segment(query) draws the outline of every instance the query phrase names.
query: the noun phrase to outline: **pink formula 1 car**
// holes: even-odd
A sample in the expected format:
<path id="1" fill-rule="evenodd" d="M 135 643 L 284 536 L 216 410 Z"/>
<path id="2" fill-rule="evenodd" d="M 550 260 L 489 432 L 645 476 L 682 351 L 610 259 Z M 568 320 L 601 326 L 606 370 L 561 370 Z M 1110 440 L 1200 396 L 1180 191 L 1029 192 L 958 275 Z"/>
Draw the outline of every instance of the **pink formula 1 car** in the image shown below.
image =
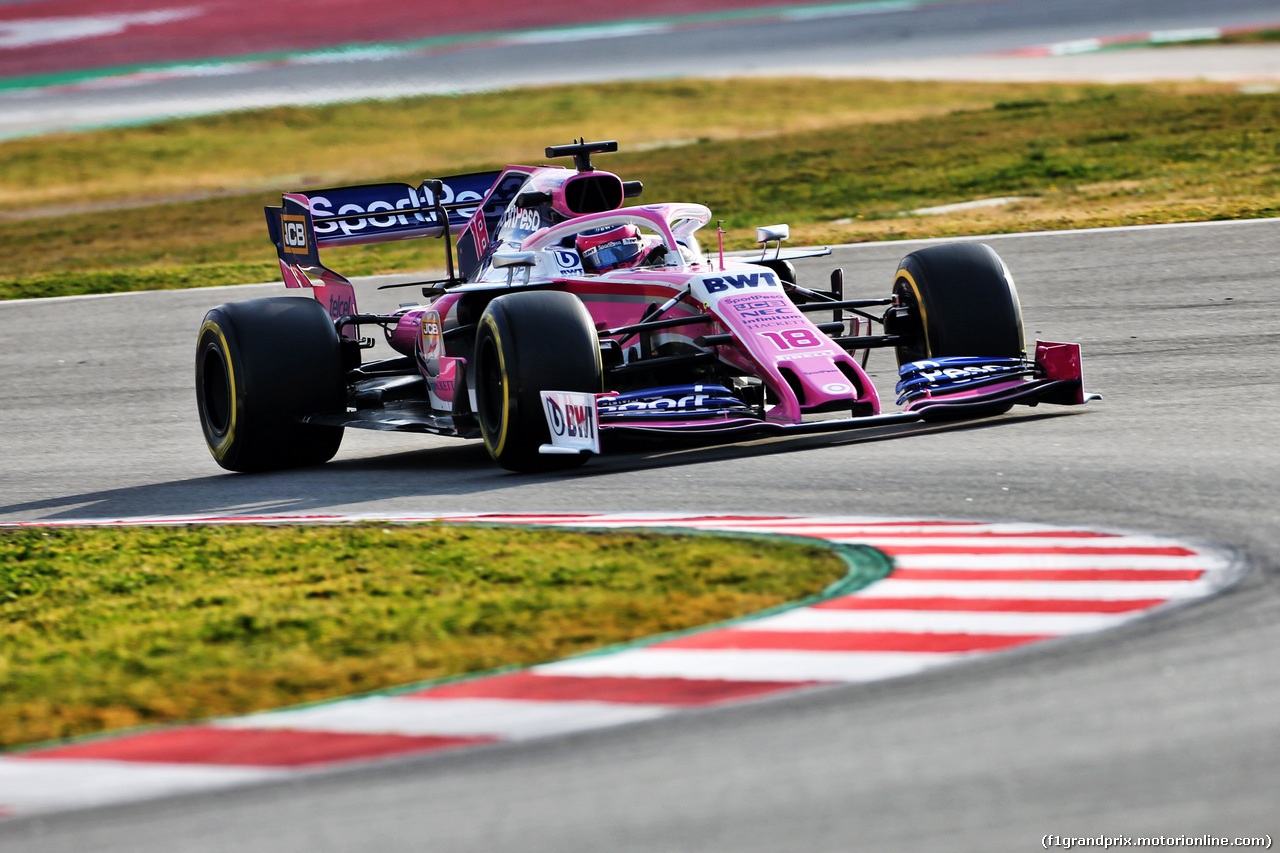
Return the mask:
<path id="1" fill-rule="evenodd" d="M 229 470 L 248 471 L 323 463 L 336 454 L 346 426 L 482 438 L 493 459 L 508 470 L 535 471 L 578 465 L 617 434 L 726 440 L 748 435 L 840 430 L 918 420 L 987 417 L 1019 403 L 1085 403 L 1077 345 L 1038 342 L 1028 358 L 1015 283 L 998 255 L 985 244 L 957 243 L 916 250 L 901 260 L 889 297 L 847 299 L 838 268 L 826 289 L 800 287 L 790 260 L 830 252 L 781 249 L 787 226 L 758 229 L 761 257 L 731 260 L 699 243 L 709 209 L 688 203 L 624 206 L 643 186 L 594 168 L 591 155 L 618 149 L 613 141 L 548 147 L 547 158 L 573 157 L 575 168 L 518 166 L 409 185 L 382 184 L 285 194 L 282 206 L 265 211 L 287 288 L 308 289 L 315 299 L 283 297 L 229 303 L 210 310 L 198 334 L 196 386 L 201 424 L 216 462 Z M 427 301 L 387 314 L 361 314 L 350 282 L 320 263 L 323 247 L 432 237 L 445 239 L 448 278 L 415 283 Z M 893 348 L 900 366 L 897 409 L 886 413 L 862 366 L 872 348 Z M 367 362 L 361 356 L 375 342 L 362 332 L 379 325 L 398 357 Z"/>

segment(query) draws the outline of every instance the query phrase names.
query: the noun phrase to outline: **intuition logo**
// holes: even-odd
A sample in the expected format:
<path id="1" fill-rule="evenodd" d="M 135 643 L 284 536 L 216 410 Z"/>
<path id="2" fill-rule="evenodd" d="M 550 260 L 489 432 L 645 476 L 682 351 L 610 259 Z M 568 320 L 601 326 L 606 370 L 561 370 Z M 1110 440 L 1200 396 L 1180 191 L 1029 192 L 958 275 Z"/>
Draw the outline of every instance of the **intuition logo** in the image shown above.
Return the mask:
<path id="1" fill-rule="evenodd" d="M 308 238 L 305 217 L 297 215 L 283 215 L 282 220 L 282 235 L 284 251 L 294 254 L 308 254 Z"/>

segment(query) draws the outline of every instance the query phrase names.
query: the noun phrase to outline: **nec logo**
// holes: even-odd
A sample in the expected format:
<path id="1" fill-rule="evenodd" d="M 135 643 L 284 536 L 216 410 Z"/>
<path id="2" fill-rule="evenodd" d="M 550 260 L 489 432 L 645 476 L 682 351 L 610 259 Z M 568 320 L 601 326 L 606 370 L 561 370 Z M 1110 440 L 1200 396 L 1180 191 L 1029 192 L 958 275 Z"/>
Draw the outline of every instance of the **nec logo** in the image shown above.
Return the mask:
<path id="1" fill-rule="evenodd" d="M 293 215 L 283 215 L 282 220 L 282 227 L 283 247 L 284 251 L 294 254 L 308 254 L 308 238 L 305 217 Z"/>
<path id="2" fill-rule="evenodd" d="M 727 291 L 731 289 L 758 288 L 756 287 L 773 288 L 779 287 L 772 272 L 759 272 L 703 278 L 702 282 L 708 293 L 715 293 Z"/>

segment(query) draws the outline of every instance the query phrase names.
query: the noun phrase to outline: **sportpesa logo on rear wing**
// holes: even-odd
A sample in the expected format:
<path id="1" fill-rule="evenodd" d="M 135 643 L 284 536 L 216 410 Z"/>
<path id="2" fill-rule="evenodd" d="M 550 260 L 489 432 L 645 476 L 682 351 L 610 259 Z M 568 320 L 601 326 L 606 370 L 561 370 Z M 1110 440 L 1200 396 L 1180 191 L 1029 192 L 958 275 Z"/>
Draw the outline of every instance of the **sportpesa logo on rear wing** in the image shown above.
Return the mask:
<path id="1" fill-rule="evenodd" d="M 501 173 L 485 172 L 440 179 L 439 199 L 427 180 L 417 187 L 401 183 L 389 183 L 332 188 L 284 195 L 281 207 L 265 208 L 270 236 L 282 260 L 290 263 L 318 265 L 317 249 L 327 246 L 363 244 L 420 237 L 439 237 L 444 232 L 437 207 L 444 206 L 450 230 L 456 233 L 464 227 L 491 189 Z M 490 197 L 485 209 L 508 201 Z"/>

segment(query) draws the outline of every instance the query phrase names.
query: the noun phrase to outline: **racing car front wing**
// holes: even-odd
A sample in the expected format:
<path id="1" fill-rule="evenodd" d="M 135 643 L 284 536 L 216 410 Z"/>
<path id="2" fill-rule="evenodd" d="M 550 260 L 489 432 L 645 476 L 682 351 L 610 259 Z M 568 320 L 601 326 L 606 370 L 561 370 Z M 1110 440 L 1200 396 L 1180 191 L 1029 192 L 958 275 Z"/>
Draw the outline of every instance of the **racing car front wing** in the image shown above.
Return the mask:
<path id="1" fill-rule="evenodd" d="M 717 417 L 682 418 L 677 412 L 671 419 L 655 420 L 651 415 L 632 419 L 612 417 L 601 422 L 601 405 L 615 395 L 552 391 L 541 392 L 551 440 L 538 449 L 543 454 L 600 453 L 601 434 L 648 436 L 677 434 L 688 438 L 820 433 L 904 424 L 921 421 L 961 420 L 1001 414 L 1014 405 L 1080 405 L 1102 397 L 1084 392 L 1078 344 L 1037 342 L 1035 361 L 1028 361 L 1013 377 L 996 376 L 993 380 L 938 371 L 939 375 L 899 411 L 862 416 L 782 422 L 742 415 L 739 411 L 723 412 Z M 913 367 L 912 376 L 919 377 L 921 361 L 903 368 L 904 375 Z M 951 360 L 938 360 L 939 367 Z"/>

